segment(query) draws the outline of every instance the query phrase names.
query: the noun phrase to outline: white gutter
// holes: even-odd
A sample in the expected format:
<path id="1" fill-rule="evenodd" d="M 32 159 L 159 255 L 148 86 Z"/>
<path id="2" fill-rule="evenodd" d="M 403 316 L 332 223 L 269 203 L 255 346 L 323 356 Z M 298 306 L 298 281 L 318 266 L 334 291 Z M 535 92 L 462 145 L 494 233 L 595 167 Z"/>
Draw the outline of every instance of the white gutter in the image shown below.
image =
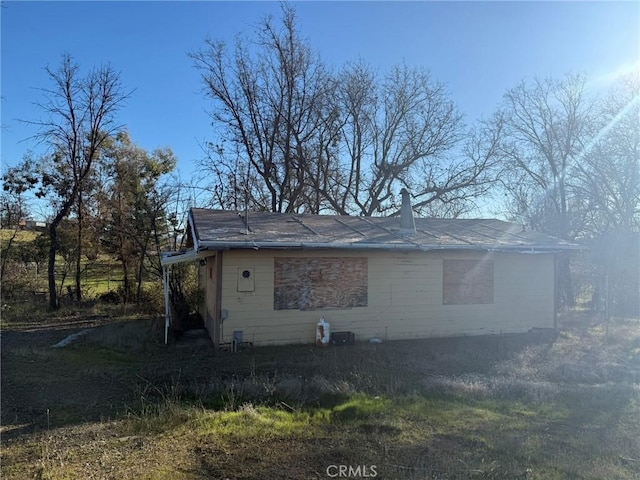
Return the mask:
<path id="1" fill-rule="evenodd" d="M 191 261 L 195 261 L 201 258 L 212 255 L 214 253 L 203 251 L 204 252 L 199 252 L 195 250 L 187 250 L 189 251 L 171 252 L 161 252 L 161 265 L 166 266 Z"/>
<path id="2" fill-rule="evenodd" d="M 512 252 L 529 253 L 553 253 L 568 250 L 584 250 L 585 247 L 578 245 L 572 245 L 498 246 L 491 244 L 481 245 L 425 245 L 401 243 L 333 243 L 311 242 L 267 242 L 263 241 L 241 242 L 218 242 L 205 241 L 198 243 L 201 251 L 212 249 L 326 249 L 359 250 L 394 250 L 417 251 L 448 250 L 478 250 Z"/>
<path id="3" fill-rule="evenodd" d="M 184 262 L 189 261 L 195 261 L 197 253 L 196 250 L 190 250 L 183 252 L 162 252 L 160 260 L 162 267 L 166 266 Z"/>

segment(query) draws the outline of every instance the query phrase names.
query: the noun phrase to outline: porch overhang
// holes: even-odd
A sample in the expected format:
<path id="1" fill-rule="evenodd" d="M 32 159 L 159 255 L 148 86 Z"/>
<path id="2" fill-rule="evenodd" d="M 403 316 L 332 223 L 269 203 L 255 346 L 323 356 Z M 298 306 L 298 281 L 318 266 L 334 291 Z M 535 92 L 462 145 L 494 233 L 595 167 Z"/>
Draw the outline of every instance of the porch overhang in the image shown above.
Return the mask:
<path id="1" fill-rule="evenodd" d="M 214 255 L 216 252 L 206 251 L 199 252 L 193 248 L 192 250 L 182 251 L 176 251 L 162 252 L 160 259 L 163 271 L 163 283 L 165 310 L 165 327 L 164 338 L 165 346 L 168 342 L 168 333 L 171 322 L 169 295 L 169 267 L 177 264 L 197 261 L 203 258 Z"/>

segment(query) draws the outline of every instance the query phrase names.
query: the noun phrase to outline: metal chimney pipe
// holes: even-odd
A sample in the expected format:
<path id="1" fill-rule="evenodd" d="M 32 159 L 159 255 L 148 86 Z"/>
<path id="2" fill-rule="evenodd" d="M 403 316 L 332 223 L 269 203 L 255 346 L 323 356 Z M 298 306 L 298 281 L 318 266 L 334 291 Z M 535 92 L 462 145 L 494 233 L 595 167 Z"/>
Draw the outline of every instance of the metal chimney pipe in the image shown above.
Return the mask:
<path id="1" fill-rule="evenodd" d="M 411 196 L 409 192 L 406 188 L 402 188 L 400 192 L 402 196 L 402 202 L 400 216 L 400 233 L 406 235 L 414 235 L 416 232 L 415 222 L 411 202 Z"/>

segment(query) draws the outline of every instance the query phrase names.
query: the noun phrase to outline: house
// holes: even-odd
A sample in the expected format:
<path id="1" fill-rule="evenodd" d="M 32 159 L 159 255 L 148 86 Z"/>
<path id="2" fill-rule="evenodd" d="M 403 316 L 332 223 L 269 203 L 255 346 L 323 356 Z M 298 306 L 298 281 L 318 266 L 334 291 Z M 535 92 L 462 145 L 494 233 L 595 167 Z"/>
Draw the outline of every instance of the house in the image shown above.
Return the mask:
<path id="1" fill-rule="evenodd" d="M 39 221 L 27 220 L 25 223 L 25 228 L 28 230 L 35 231 L 39 231 L 43 232 L 47 230 L 48 226 L 47 222 Z"/>
<path id="2" fill-rule="evenodd" d="M 266 212 L 242 214 L 236 212 L 194 208 L 189 213 L 188 251 L 165 253 L 162 260 L 165 270 L 178 262 L 199 261 L 200 283 L 205 293 L 201 312 L 214 346 L 240 339 L 259 345 L 310 343 L 314 342 L 316 322 L 323 316 L 331 326 L 331 331 L 353 331 L 356 341 L 372 338 L 399 339 L 526 332 L 534 328 L 555 328 L 556 256 L 581 247 L 514 224 L 494 219 L 452 219 L 414 218 L 406 189 L 400 215 L 395 217 L 368 217 L 273 213 Z"/>

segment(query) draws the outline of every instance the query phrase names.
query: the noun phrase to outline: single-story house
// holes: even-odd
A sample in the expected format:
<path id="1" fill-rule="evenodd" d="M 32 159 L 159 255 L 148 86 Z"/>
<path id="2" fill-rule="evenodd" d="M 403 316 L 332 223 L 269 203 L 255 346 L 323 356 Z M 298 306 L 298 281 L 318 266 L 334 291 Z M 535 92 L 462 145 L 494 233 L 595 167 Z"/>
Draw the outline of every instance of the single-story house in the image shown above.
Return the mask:
<path id="1" fill-rule="evenodd" d="M 188 251 L 164 253 L 162 260 L 165 270 L 179 262 L 198 261 L 204 300 L 200 310 L 215 347 L 239 338 L 255 345 L 314 343 L 317 322 L 324 317 L 333 331 L 354 332 L 356 341 L 374 338 L 397 339 L 527 332 L 539 328 L 554 328 L 556 320 L 556 257 L 580 246 L 511 223 L 494 219 L 458 219 L 414 218 L 408 192 L 404 191 L 400 215 L 389 217 L 338 216 L 263 212 L 250 213 L 194 208 L 189 212 Z"/>

